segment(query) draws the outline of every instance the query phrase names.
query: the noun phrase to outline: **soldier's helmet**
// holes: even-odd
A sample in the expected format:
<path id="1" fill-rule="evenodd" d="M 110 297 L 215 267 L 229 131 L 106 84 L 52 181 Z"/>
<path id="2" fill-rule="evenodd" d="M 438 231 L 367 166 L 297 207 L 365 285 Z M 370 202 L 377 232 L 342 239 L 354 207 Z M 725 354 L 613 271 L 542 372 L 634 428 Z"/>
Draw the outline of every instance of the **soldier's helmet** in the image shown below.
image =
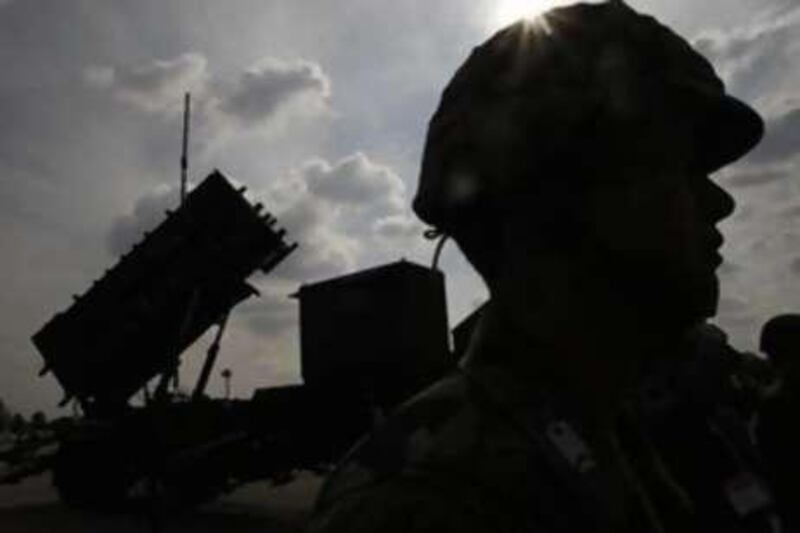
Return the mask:
<path id="1" fill-rule="evenodd" d="M 768 355 L 770 360 L 776 367 L 781 368 L 792 362 L 800 362 L 800 314 L 793 314 L 789 313 L 776 316 L 767 321 L 762 327 L 759 344 L 760 351 Z"/>
<path id="2" fill-rule="evenodd" d="M 421 219 L 449 234 L 464 219 L 502 199 L 548 176 L 561 166 L 588 161 L 625 144 L 638 127 L 652 122 L 654 115 L 681 117 L 689 121 L 695 164 L 707 174 L 741 157 L 758 143 L 763 133 L 763 123 L 758 114 L 744 103 L 728 95 L 710 63 L 679 36 L 651 17 L 638 13 L 619 0 L 597 4 L 577 4 L 548 11 L 534 20 L 520 21 L 504 29 L 473 50 L 443 92 L 439 106 L 430 121 L 414 209 Z"/>

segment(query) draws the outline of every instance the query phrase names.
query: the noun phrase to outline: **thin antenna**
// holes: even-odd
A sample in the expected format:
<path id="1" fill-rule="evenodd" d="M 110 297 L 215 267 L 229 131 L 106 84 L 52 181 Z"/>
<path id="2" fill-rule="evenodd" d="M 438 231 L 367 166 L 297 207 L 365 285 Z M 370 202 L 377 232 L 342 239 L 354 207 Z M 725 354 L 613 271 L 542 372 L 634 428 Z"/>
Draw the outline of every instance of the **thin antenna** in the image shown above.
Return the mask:
<path id="1" fill-rule="evenodd" d="M 190 93 L 186 92 L 184 96 L 183 138 L 182 145 L 182 152 L 180 162 L 181 171 L 180 186 L 180 203 L 182 205 L 186 197 L 187 189 L 188 150 L 191 99 L 190 98 Z"/>

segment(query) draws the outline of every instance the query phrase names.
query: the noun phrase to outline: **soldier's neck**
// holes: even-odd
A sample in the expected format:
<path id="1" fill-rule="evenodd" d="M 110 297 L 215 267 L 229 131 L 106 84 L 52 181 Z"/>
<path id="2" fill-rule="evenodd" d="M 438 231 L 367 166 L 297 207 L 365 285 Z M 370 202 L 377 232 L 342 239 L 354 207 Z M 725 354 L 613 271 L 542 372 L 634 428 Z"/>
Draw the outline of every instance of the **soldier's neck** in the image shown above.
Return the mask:
<path id="1" fill-rule="evenodd" d="M 504 366 L 534 386 L 546 382 L 548 388 L 559 391 L 598 424 L 612 423 L 626 396 L 638 382 L 643 363 L 673 349 L 680 342 L 677 333 L 665 331 L 655 327 L 600 288 L 584 280 L 567 279 L 569 274 L 563 271 L 547 278 L 547 283 L 539 284 L 518 283 L 511 279 L 506 286 L 493 291 L 492 298 L 470 350 L 471 358 Z"/>

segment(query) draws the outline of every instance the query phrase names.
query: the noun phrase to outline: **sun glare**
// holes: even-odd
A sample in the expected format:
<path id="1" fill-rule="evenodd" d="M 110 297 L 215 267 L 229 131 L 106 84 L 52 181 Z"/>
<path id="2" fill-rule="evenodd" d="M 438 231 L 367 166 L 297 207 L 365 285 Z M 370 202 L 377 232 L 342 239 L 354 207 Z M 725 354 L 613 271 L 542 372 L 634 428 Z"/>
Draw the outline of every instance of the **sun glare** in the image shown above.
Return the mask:
<path id="1" fill-rule="evenodd" d="M 565 2 L 557 0 L 498 0 L 493 8 L 490 23 L 491 29 L 495 30 L 510 24 L 522 18 L 533 18 L 550 8 L 554 7 Z"/>

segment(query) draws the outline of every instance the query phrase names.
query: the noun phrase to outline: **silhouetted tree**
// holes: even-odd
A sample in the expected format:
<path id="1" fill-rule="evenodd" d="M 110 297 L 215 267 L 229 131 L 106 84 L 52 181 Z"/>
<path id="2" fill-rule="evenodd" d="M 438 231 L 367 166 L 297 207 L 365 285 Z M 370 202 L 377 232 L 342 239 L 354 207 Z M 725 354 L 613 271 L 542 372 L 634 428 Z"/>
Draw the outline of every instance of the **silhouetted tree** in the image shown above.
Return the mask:
<path id="1" fill-rule="evenodd" d="M 17 413 L 11 417 L 9 429 L 13 433 L 17 436 L 19 436 L 25 431 L 27 424 L 24 418 L 21 414 Z"/>
<path id="2" fill-rule="evenodd" d="M 43 429 L 47 424 L 47 418 L 43 411 L 36 411 L 31 418 L 31 425 L 36 429 Z"/>

